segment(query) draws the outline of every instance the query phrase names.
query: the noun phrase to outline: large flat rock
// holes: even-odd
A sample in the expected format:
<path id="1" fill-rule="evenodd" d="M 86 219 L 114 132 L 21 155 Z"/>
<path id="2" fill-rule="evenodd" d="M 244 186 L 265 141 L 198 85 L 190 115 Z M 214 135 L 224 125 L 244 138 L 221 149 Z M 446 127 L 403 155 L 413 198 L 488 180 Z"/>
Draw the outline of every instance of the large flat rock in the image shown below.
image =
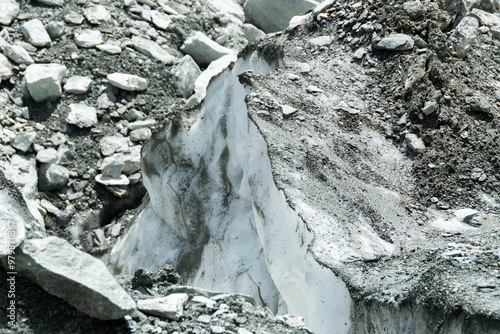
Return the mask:
<path id="1" fill-rule="evenodd" d="M 124 291 L 101 261 L 76 249 L 63 239 L 55 237 L 50 237 L 43 239 L 27 240 L 16 252 L 16 267 L 18 274 L 29 278 L 48 292 L 64 300 L 81 311 L 91 316 L 102 320 L 119 319 L 135 310 L 136 306 L 131 297 Z"/>

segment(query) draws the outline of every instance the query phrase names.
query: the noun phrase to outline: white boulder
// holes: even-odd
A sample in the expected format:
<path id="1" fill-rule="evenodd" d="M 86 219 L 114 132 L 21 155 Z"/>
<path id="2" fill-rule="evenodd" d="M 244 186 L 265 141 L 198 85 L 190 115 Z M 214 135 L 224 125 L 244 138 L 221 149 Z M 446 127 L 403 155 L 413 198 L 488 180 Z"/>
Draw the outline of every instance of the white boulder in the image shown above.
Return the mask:
<path id="1" fill-rule="evenodd" d="M 13 20 L 16 19 L 19 14 L 20 10 L 20 7 L 18 3 L 14 0 L 0 0 L 0 25 L 4 25 L 6 26 L 10 25 Z"/>
<path id="2" fill-rule="evenodd" d="M 7 45 L 3 46 L 3 54 L 17 64 L 32 64 L 35 62 L 34 61 L 27 51 L 21 46 L 17 45 Z"/>
<path id="3" fill-rule="evenodd" d="M 175 58 L 174 56 L 167 51 L 162 48 L 155 42 L 141 37 L 133 36 L 132 41 L 134 48 L 141 52 L 149 57 L 159 61 L 165 64 L 172 64 Z"/>
<path id="4" fill-rule="evenodd" d="M 107 10 L 103 5 L 93 5 L 83 9 L 84 15 L 91 24 L 101 24 L 103 23 L 111 20 L 111 16 Z"/>
<path id="5" fill-rule="evenodd" d="M 75 125 L 80 128 L 85 128 L 92 127 L 98 124 L 97 115 L 96 109 L 83 103 L 76 104 L 70 104 L 70 110 L 71 110 L 66 119 L 67 123 Z"/>
<path id="6" fill-rule="evenodd" d="M 92 82 L 92 79 L 88 77 L 82 76 L 75 76 L 68 78 L 64 86 L 64 90 L 69 93 L 78 94 L 83 94 L 87 92 Z"/>
<path id="7" fill-rule="evenodd" d="M 91 48 L 103 43 L 104 42 L 102 34 L 99 30 L 84 29 L 82 32 L 75 34 L 75 43 L 80 47 L 87 48 Z"/>
<path id="8" fill-rule="evenodd" d="M 57 64 L 33 64 L 28 66 L 25 72 L 26 85 L 31 96 L 36 102 L 51 101 L 55 100 L 62 95 L 62 90 L 61 85 L 66 73 L 67 68 L 63 65 Z"/>
<path id="9" fill-rule="evenodd" d="M 177 94 L 185 98 L 189 97 L 193 94 L 194 86 L 196 80 L 199 76 L 201 74 L 201 70 L 191 56 L 185 55 L 180 61 L 172 70 L 171 72 L 174 83 L 177 88 Z"/>
<path id="10" fill-rule="evenodd" d="M 47 46 L 52 41 L 50 37 L 42 23 L 39 19 L 34 19 L 24 23 L 21 27 L 21 32 L 26 40 L 28 42 L 34 46 L 39 47 Z"/>
<path id="11" fill-rule="evenodd" d="M 111 85 L 124 90 L 129 91 L 142 91 L 147 89 L 148 84 L 147 80 L 138 76 L 129 74 L 119 73 L 113 73 L 107 75 L 107 79 Z"/>

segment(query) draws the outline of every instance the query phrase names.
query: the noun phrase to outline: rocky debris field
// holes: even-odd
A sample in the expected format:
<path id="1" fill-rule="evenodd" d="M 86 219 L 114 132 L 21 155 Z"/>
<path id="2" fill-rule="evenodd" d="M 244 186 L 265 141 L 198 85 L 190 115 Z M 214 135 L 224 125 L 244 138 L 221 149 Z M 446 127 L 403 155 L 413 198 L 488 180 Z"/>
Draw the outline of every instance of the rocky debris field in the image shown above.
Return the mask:
<path id="1" fill-rule="evenodd" d="M 92 256 L 105 256 L 128 227 L 146 193 L 141 176 L 141 148 L 163 124 L 179 122 L 205 99 L 207 83 L 240 56 L 254 49 L 284 57 L 284 67 L 266 76 L 244 73 L 239 80 L 253 92 L 246 97 L 249 115 L 267 140 L 277 186 L 293 198 L 294 181 L 289 178 L 291 168 L 306 172 L 319 186 L 303 187 L 329 210 L 332 201 L 341 206 L 351 205 L 368 215 L 379 237 L 388 243 L 401 244 L 406 254 L 396 259 L 382 256 L 343 259 L 356 265 L 325 264 L 340 272 L 359 298 L 372 294 L 382 301 L 399 295 L 386 286 L 381 290 L 368 275 L 412 291 L 404 297 L 450 312 L 455 304 L 467 312 L 497 319 L 495 293 L 498 286 L 498 209 L 500 182 L 499 170 L 500 52 L 500 3 L 494 0 L 384 1 L 326 1 L 320 4 L 305 0 L 295 7 L 274 7 L 265 1 L 204 1 L 160 0 L 86 1 L 38 0 L 31 3 L 0 0 L 0 164 L 2 171 L 2 197 L 24 199 L 20 209 L 17 246 L 27 234 L 24 250 L 17 249 L 20 269 L 32 280 L 18 277 L 18 318 L 12 329 L 1 312 L 1 333 L 99 332 L 120 333 L 308 333 L 298 316 L 275 317 L 248 296 L 210 292 L 176 285 L 179 278 L 169 270 L 170 280 L 138 271 L 135 278 L 121 276 L 116 279 Z M 408 242 L 384 220 L 384 210 L 378 211 L 340 191 L 328 199 L 314 193 L 324 188 L 326 195 L 340 185 L 331 180 L 344 178 L 343 166 L 322 151 L 322 141 L 333 138 L 339 157 L 354 166 L 348 174 L 369 183 L 374 180 L 404 195 L 405 209 L 416 225 L 408 229 Z M 367 128 L 389 140 L 406 160 L 396 162 L 395 174 L 389 175 L 373 162 L 384 153 L 352 143 Z M 120 296 L 103 311 L 106 320 L 71 296 L 76 283 L 105 298 L 110 289 Z M 482 229 L 469 238 L 460 232 L 429 230 L 424 222 L 436 212 L 449 216 L 445 221 Z M 52 290 L 54 264 L 67 271 L 61 284 L 71 287 L 65 294 Z M 78 276 L 74 264 L 54 255 L 63 251 L 82 260 Z M 438 264 L 427 259 L 439 254 L 423 247 L 424 243 L 447 250 Z M 285 148 L 275 136 L 281 130 L 296 138 Z M 112 287 L 95 286 L 81 277 L 101 275 L 99 282 L 110 282 Z M 444 302 L 428 291 L 452 291 Z M 416 230 L 434 239 L 415 241 Z M 47 253 L 40 240 L 54 246 L 53 256 Z M 0 303 L 5 311 L 8 294 L 2 293 Z M 1 209 L 2 218 L 9 218 L 10 211 Z M 3 285 L 8 275 L 2 269 L 0 274 Z M 467 287 L 473 276 L 479 284 Z M 283 33 L 273 33 L 286 28 L 291 17 L 290 27 Z M 1 256 L 7 255 L 2 242 Z M 299 206 L 290 199 L 291 208 Z M 36 276 L 31 268 L 39 266 Z"/>

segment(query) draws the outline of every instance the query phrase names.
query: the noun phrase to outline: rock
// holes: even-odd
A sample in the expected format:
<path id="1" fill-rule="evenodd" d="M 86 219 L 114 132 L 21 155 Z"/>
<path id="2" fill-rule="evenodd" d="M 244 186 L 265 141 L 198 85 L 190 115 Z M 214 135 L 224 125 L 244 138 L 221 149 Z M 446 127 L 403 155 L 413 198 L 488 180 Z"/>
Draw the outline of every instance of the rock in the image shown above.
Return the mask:
<path id="1" fill-rule="evenodd" d="M 459 23 L 449 38 L 449 41 L 452 45 L 456 53 L 458 58 L 464 58 L 470 50 L 477 37 L 478 33 L 479 25 L 479 21 L 474 17 L 467 16 L 463 19 Z"/>
<path id="2" fill-rule="evenodd" d="M 176 321 L 181 319 L 183 312 L 183 308 L 189 298 L 188 294 L 182 293 L 175 293 L 166 297 L 147 299 L 137 301 L 137 308 L 141 311 L 145 313 L 167 318 L 167 319 Z"/>
<path id="3" fill-rule="evenodd" d="M 103 5 L 91 5 L 91 6 L 84 8 L 83 11 L 84 15 L 91 24 L 95 24 L 99 25 L 106 22 L 111 20 L 111 16 L 107 10 Z"/>
<path id="4" fill-rule="evenodd" d="M 206 307 L 211 308 L 215 308 L 217 302 L 212 299 L 208 298 L 204 296 L 195 296 L 192 298 L 192 302 L 200 303 L 205 305 Z"/>
<path id="5" fill-rule="evenodd" d="M 209 315 L 203 314 L 199 316 L 198 315 L 197 321 L 202 323 L 209 324 L 211 321 L 211 316 Z"/>
<path id="6" fill-rule="evenodd" d="M 500 26 L 500 16 L 486 12 L 482 10 L 475 8 L 467 15 L 474 17 L 479 20 L 479 22 L 482 26 L 491 27 L 496 26 Z"/>
<path id="7" fill-rule="evenodd" d="M 193 94 L 194 86 L 196 80 L 199 76 L 201 74 L 201 70 L 191 56 L 185 55 L 176 66 L 174 66 L 171 72 L 174 83 L 177 88 L 177 94 L 185 98 L 187 98 Z"/>
<path id="8" fill-rule="evenodd" d="M 64 35 L 66 28 L 65 24 L 62 22 L 56 22 L 52 21 L 54 22 L 49 22 L 46 27 L 47 32 L 52 39 L 56 39 Z"/>
<path id="9" fill-rule="evenodd" d="M 32 64 L 35 62 L 34 61 L 27 51 L 21 46 L 17 45 L 7 45 L 3 47 L 3 54 L 17 64 Z"/>
<path id="10" fill-rule="evenodd" d="M 128 124 L 128 129 L 132 131 L 135 130 L 143 128 L 150 128 L 156 125 L 156 121 L 153 119 L 148 119 L 144 120 L 138 121 Z"/>
<path id="11" fill-rule="evenodd" d="M 3 156 L 11 156 L 15 154 L 16 152 L 16 150 L 10 146 L 6 145 L 0 145 L 0 155 Z"/>
<path id="12" fill-rule="evenodd" d="M 290 116 L 298 111 L 299 110 L 295 108 L 287 105 L 281 105 L 282 109 L 283 116 L 286 116 L 284 117 Z"/>
<path id="13" fill-rule="evenodd" d="M 309 43 L 314 46 L 319 46 L 317 47 L 328 45 L 331 43 L 331 37 L 329 36 L 318 36 L 320 37 L 313 38 L 309 40 Z"/>
<path id="14" fill-rule="evenodd" d="M 169 15 L 166 14 L 158 11 L 152 11 L 151 15 L 151 19 L 154 25 L 160 29 L 164 30 L 168 28 L 168 27 L 172 21 Z"/>
<path id="15" fill-rule="evenodd" d="M 414 134 L 407 134 L 405 138 L 405 141 L 409 148 L 414 151 L 417 152 L 419 152 L 425 149 L 425 146 L 421 138 Z"/>
<path id="16" fill-rule="evenodd" d="M 92 82 L 92 79 L 88 77 L 82 76 L 69 77 L 64 86 L 64 90 L 69 93 L 78 94 L 83 94 L 87 92 Z"/>
<path id="17" fill-rule="evenodd" d="M 500 26 L 494 26 L 496 27 L 491 27 L 490 30 L 491 33 L 493 38 L 495 38 L 499 40 L 500 40 Z"/>
<path id="18" fill-rule="evenodd" d="M 105 245 L 106 243 L 106 238 L 103 230 L 101 229 L 94 229 L 92 233 L 92 240 L 95 247 L 100 247 Z"/>
<path id="19" fill-rule="evenodd" d="M 266 33 L 254 26 L 253 24 L 246 23 L 243 25 L 243 29 L 245 36 L 250 43 L 254 41 L 265 37 Z"/>
<path id="20" fill-rule="evenodd" d="M 51 39 L 45 28 L 42 23 L 39 19 L 34 19 L 24 23 L 21 27 L 20 30 L 26 40 L 27 41 L 34 46 L 41 47 L 45 46 L 51 43 Z"/>
<path id="21" fill-rule="evenodd" d="M 142 91 L 147 89 L 148 84 L 147 80 L 138 76 L 129 74 L 119 73 L 113 73 L 107 75 L 107 79 L 111 85 L 124 90 L 129 91 Z"/>
<path id="22" fill-rule="evenodd" d="M 418 1 L 408 1 L 404 3 L 403 4 L 403 8 L 408 15 L 413 19 L 417 19 L 421 17 L 425 12 L 425 8 L 420 1 L 416 0 Z"/>
<path id="23" fill-rule="evenodd" d="M 11 146 L 18 150 L 26 153 L 33 143 L 35 138 L 36 138 L 36 132 L 29 132 L 27 133 L 22 133 L 16 136 L 12 142 L 11 141 Z"/>
<path id="24" fill-rule="evenodd" d="M 172 64 L 175 59 L 170 53 L 162 48 L 156 43 L 150 40 L 145 39 L 140 37 L 134 36 L 132 39 L 133 46 L 139 51 L 143 53 L 149 57 L 159 61 L 165 64 Z"/>
<path id="25" fill-rule="evenodd" d="M 26 240 L 21 248 L 16 251 L 16 267 L 18 274 L 27 277 L 48 292 L 60 298 L 81 311 L 93 317 L 103 320 L 119 319 L 135 310 L 135 303 L 132 299 L 120 286 L 101 261 L 72 247 L 67 241 L 56 237 L 50 237 L 43 239 Z"/>
<path id="26" fill-rule="evenodd" d="M 78 13 L 74 12 L 73 13 L 69 13 L 64 16 L 64 21 L 75 25 L 80 25 L 84 22 L 85 18 L 84 16 Z"/>
<path id="27" fill-rule="evenodd" d="M 100 142 L 101 153 L 105 156 L 108 156 L 116 152 L 124 152 L 129 150 L 130 139 L 124 137 L 120 134 L 114 134 L 116 135 L 103 137 Z"/>
<path id="28" fill-rule="evenodd" d="M 210 326 L 211 333 L 216 334 L 224 334 L 226 331 L 224 327 L 218 326 Z"/>
<path id="29" fill-rule="evenodd" d="M 136 146 L 132 147 L 130 153 L 116 153 L 112 155 L 105 158 L 101 164 L 100 169 L 105 176 L 119 177 L 122 174 L 131 174 L 136 172 L 140 170 L 140 159 L 141 145 Z"/>
<path id="30" fill-rule="evenodd" d="M 60 6 L 64 5 L 65 1 L 66 0 L 36 0 L 39 2 L 46 5 L 51 6 Z"/>
<path id="31" fill-rule="evenodd" d="M 67 123 L 76 125 L 80 128 L 86 128 L 94 126 L 98 124 L 96 108 L 89 106 L 84 103 L 79 103 L 77 104 L 70 104 L 70 110 L 71 110 L 66 119 Z"/>
<path id="32" fill-rule="evenodd" d="M 244 11 L 247 22 L 251 23 L 262 30 L 267 33 L 276 32 L 287 28 L 291 18 L 307 11 L 318 5 L 318 2 L 311 0 L 247 0 L 244 5 Z"/>
<path id="33" fill-rule="evenodd" d="M 101 184 L 109 186 L 125 186 L 130 184 L 130 180 L 124 175 L 120 175 L 116 177 L 112 176 L 100 174 L 96 176 L 96 181 Z"/>
<path id="34" fill-rule="evenodd" d="M 38 152 L 36 156 L 36 160 L 41 163 L 46 164 L 52 164 L 57 162 L 58 158 L 59 158 L 58 153 L 55 149 L 51 148 L 47 149 L 45 149 Z"/>
<path id="35" fill-rule="evenodd" d="M 95 47 L 95 46 L 103 43 L 104 42 L 102 34 L 99 30 L 84 29 L 81 33 L 77 34 L 75 34 L 75 42 L 79 47 L 88 48 Z"/>
<path id="36" fill-rule="evenodd" d="M 438 103 L 434 101 L 427 101 L 424 106 L 422 110 L 422 111 L 425 115 L 429 115 L 435 112 L 438 108 Z"/>
<path id="37" fill-rule="evenodd" d="M 55 164 L 42 164 L 39 169 L 39 173 L 38 188 L 43 191 L 47 191 L 58 190 L 67 185 L 69 178 L 69 171 L 65 167 Z"/>
<path id="38" fill-rule="evenodd" d="M 405 34 L 391 34 L 373 45 L 374 48 L 377 49 L 392 51 L 404 51 L 413 49 L 414 45 L 413 39 L 409 36 Z"/>
<path id="39" fill-rule="evenodd" d="M 465 223 L 473 226 L 477 226 L 481 225 L 481 224 L 478 217 L 480 213 L 479 211 L 472 209 L 460 209 L 454 211 L 454 214 L 457 219 L 463 223 Z"/>
<path id="40" fill-rule="evenodd" d="M 0 54 L 0 84 L 2 80 L 4 80 L 9 79 L 13 74 L 12 69 L 12 65 L 6 57 L 2 54 Z"/>
<path id="41" fill-rule="evenodd" d="M 68 143 L 68 145 L 60 145 L 58 149 L 58 156 L 59 156 L 58 160 L 58 164 L 64 165 L 68 165 L 72 163 L 72 162 L 75 158 L 75 145 L 72 143 Z"/>
<path id="42" fill-rule="evenodd" d="M 35 64 L 28 66 L 25 72 L 26 85 L 31 96 L 36 102 L 53 101 L 59 98 L 62 94 L 61 84 L 66 74 L 66 68 L 64 65 L 54 64 Z"/>
<path id="43" fill-rule="evenodd" d="M 364 48 L 362 47 L 360 48 L 354 52 L 353 57 L 353 59 L 357 60 L 361 60 L 364 56 L 366 53 L 367 55 L 367 50 Z"/>
<path id="44" fill-rule="evenodd" d="M 108 43 L 104 43 L 106 44 L 101 44 L 96 46 L 96 48 L 106 53 L 114 55 L 119 54 L 122 52 L 122 48 L 119 46 L 114 44 Z"/>
<path id="45" fill-rule="evenodd" d="M 213 61 L 218 59 L 226 55 L 234 53 L 233 51 L 229 49 L 222 46 L 208 38 L 204 33 L 198 31 L 193 34 L 186 40 L 181 48 L 183 52 L 190 55 L 200 66 L 204 66 L 208 65 Z"/>
<path id="46" fill-rule="evenodd" d="M 471 11 L 474 8 L 482 9 L 482 10 L 493 13 L 498 12 L 500 11 L 500 1 L 496 0 L 463 0 L 462 2 L 467 12 Z"/>
<path id="47" fill-rule="evenodd" d="M 0 25 L 8 26 L 9 25 L 18 17 L 20 11 L 20 7 L 18 3 L 14 0 L 0 0 L 0 9 L 1 7 L 0 16 Z"/>
<path id="48" fill-rule="evenodd" d="M 141 128 L 143 129 L 138 129 L 131 132 L 130 135 L 130 139 L 132 142 L 145 141 L 149 140 L 151 138 L 152 134 L 151 130 L 148 128 Z"/>

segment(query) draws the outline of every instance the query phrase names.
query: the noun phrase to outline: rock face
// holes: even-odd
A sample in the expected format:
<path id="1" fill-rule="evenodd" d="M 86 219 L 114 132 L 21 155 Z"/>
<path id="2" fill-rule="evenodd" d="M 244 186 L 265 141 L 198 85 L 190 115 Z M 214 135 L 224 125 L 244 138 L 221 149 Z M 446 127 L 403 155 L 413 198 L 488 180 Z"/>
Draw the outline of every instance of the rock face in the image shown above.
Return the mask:
<path id="1" fill-rule="evenodd" d="M 287 28 L 291 18 L 295 16 L 303 13 L 319 4 L 317 1 L 311 0 L 247 0 L 244 6 L 244 10 L 247 22 L 250 22 L 267 33 L 275 32 Z"/>
<path id="2" fill-rule="evenodd" d="M 59 98 L 62 94 L 61 84 L 66 74 L 66 68 L 64 65 L 54 64 L 34 64 L 27 67 L 25 75 L 27 88 L 31 96 L 36 102 L 53 101 Z"/>
<path id="3" fill-rule="evenodd" d="M 120 286 L 101 261 L 87 254 L 77 250 L 64 240 L 56 237 L 49 237 L 44 239 L 27 240 L 20 249 L 16 250 L 16 267 L 19 274 L 28 278 L 39 285 L 48 292 L 64 300 L 74 307 L 91 316 L 102 320 L 119 319 L 135 310 L 135 303 L 132 299 Z"/>

